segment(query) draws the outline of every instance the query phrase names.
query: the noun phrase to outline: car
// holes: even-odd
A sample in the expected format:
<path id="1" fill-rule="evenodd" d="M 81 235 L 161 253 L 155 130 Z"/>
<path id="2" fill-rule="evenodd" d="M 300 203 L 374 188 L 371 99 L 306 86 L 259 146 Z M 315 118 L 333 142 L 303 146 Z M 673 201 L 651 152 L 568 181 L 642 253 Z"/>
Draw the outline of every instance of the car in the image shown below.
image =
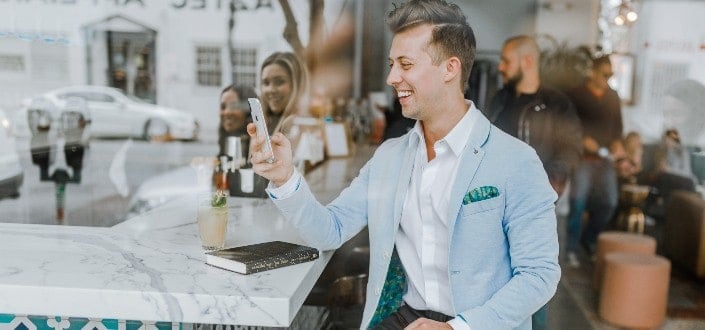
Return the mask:
<path id="1" fill-rule="evenodd" d="M 158 206 L 187 195 L 211 191 L 211 176 L 213 172 L 213 163 L 207 158 L 195 158 L 190 166 L 183 166 L 160 174 L 150 178 L 141 183 L 135 192 L 128 204 L 128 211 L 124 219 L 128 219 L 144 213 Z"/>
<path id="2" fill-rule="evenodd" d="M 140 138 L 147 140 L 198 140 L 199 124 L 193 115 L 183 111 L 162 106 L 151 104 L 127 95 L 120 89 L 102 86 L 71 86 L 53 90 L 24 101 L 21 110 L 17 112 L 15 119 L 19 127 L 17 131 L 21 134 L 27 132 L 26 123 L 27 111 L 33 99 L 42 98 L 50 100 L 58 108 L 62 108 L 68 99 L 78 97 L 86 101 L 90 114 L 90 137 L 101 137 Z"/>
<path id="3" fill-rule="evenodd" d="M 12 198 L 17 198 L 20 194 L 19 190 L 23 182 L 23 170 L 20 162 L 20 158 L 17 151 L 11 123 L 3 110 L 0 108 L 0 199 L 9 197 Z"/>

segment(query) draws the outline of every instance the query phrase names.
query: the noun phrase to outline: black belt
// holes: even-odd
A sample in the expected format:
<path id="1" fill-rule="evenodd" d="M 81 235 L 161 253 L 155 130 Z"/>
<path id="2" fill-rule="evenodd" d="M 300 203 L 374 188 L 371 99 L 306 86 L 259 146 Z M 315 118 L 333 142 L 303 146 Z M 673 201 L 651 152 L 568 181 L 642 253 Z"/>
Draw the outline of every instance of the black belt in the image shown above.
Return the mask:
<path id="1" fill-rule="evenodd" d="M 399 309 L 406 308 L 407 308 L 412 311 L 412 313 L 419 315 L 419 317 L 421 317 L 429 319 L 440 322 L 446 322 L 455 318 L 442 313 L 429 310 L 417 310 L 405 304 Z"/>
<path id="2" fill-rule="evenodd" d="M 442 313 L 429 310 L 417 310 L 405 304 L 403 304 L 397 311 L 385 319 L 373 329 L 375 330 L 388 329 L 402 329 L 407 326 L 415 320 L 419 318 L 425 318 L 440 322 L 446 322 L 452 320 L 454 317 L 449 316 Z"/>

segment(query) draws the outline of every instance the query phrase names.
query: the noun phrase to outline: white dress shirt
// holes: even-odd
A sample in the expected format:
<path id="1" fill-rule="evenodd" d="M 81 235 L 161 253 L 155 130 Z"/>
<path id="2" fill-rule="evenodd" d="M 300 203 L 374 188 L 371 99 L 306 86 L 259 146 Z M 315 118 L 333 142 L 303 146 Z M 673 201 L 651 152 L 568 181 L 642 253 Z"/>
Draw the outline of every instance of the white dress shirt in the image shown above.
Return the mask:
<path id="1" fill-rule="evenodd" d="M 445 137 L 434 144 L 435 158 L 429 162 L 421 123 L 417 122 L 412 132 L 419 141 L 409 187 L 404 203 L 399 230 L 395 241 L 398 253 L 407 275 L 408 289 L 403 298 L 405 303 L 414 309 L 435 311 L 451 316 L 456 315 L 452 300 L 448 267 L 449 253 L 449 228 L 448 207 L 452 188 L 456 175 L 459 161 L 479 112 L 471 103 L 468 111 L 456 125 Z M 469 327 L 462 319 L 457 318 L 448 323 L 456 329 Z"/>

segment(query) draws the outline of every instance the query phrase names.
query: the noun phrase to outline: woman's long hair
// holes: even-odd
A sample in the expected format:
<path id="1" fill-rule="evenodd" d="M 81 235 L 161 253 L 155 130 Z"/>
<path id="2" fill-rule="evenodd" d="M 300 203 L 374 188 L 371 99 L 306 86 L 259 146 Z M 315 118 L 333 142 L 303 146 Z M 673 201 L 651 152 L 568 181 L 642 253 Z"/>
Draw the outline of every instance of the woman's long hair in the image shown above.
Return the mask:
<path id="1" fill-rule="evenodd" d="M 285 119 L 295 114 L 301 109 L 307 110 L 306 108 L 309 81 L 307 68 L 295 54 L 290 52 L 275 52 L 266 58 L 261 65 L 260 76 L 264 68 L 272 64 L 279 64 L 285 69 L 291 78 L 292 84 L 292 92 L 284 110 L 279 114 L 273 113 L 269 107 L 268 102 L 262 102 L 263 111 L 267 119 L 269 133 L 272 134 L 280 130 Z"/>

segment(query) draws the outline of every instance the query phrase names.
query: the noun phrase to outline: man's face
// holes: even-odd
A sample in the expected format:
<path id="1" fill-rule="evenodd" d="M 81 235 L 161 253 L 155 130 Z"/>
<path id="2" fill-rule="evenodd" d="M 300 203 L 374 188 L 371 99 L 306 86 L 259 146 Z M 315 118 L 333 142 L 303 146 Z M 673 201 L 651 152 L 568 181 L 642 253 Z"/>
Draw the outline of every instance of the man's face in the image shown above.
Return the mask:
<path id="1" fill-rule="evenodd" d="M 592 72 L 591 79 L 595 85 L 606 91 L 609 87 L 608 80 L 612 77 L 613 73 L 612 67 L 610 63 L 603 63 L 592 68 Z"/>
<path id="2" fill-rule="evenodd" d="M 500 62 L 498 66 L 498 70 L 502 76 L 503 80 L 505 86 L 513 88 L 523 79 L 523 70 L 520 63 L 520 57 L 514 46 L 511 43 L 504 46 L 502 50 Z"/>
<path id="3" fill-rule="evenodd" d="M 457 88 L 457 86 L 446 86 L 443 80 L 445 73 L 443 69 L 444 61 L 439 65 L 434 65 L 431 57 L 426 48 L 433 28 L 431 25 L 422 25 L 402 32 L 395 35 L 392 42 L 389 58 L 390 71 L 386 83 L 395 89 L 402 107 L 402 113 L 405 117 L 419 120 L 423 120 L 429 116 L 438 102 L 444 88 Z"/>

